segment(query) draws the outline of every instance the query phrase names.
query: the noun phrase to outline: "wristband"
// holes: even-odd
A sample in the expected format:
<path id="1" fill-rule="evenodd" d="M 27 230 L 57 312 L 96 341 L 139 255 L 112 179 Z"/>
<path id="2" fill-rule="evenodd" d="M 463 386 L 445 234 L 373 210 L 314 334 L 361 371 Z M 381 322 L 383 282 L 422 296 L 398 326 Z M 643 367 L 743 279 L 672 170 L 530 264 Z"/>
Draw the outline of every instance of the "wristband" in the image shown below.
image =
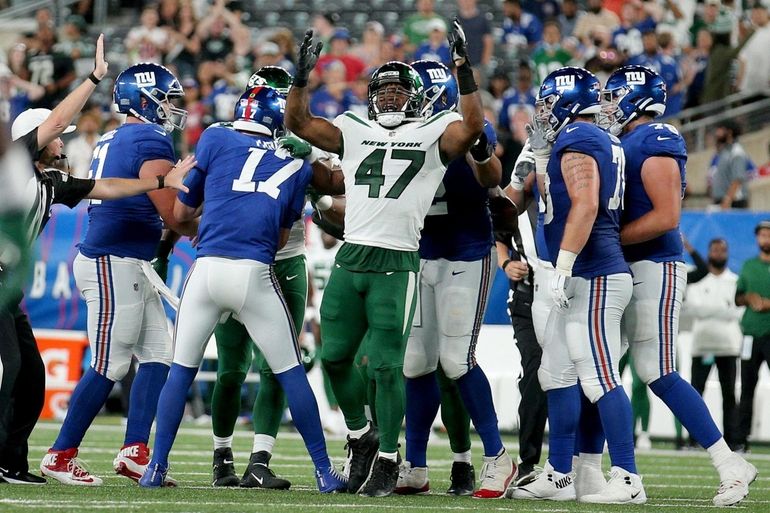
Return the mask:
<path id="1" fill-rule="evenodd" d="M 158 182 L 158 186 L 157 189 L 161 189 L 165 188 L 165 177 L 162 175 L 157 175 L 156 177 Z"/>
<path id="2" fill-rule="evenodd" d="M 491 155 L 485 159 L 480 161 L 475 159 L 476 158 L 472 156 L 472 157 L 474 161 L 477 165 L 482 165 L 486 164 L 491 161 L 492 156 Z"/>
<path id="3" fill-rule="evenodd" d="M 95 76 L 93 72 L 91 72 L 88 77 L 88 78 L 94 85 L 98 85 L 100 83 L 101 79 L 99 79 Z"/>
<path id="4" fill-rule="evenodd" d="M 325 195 L 320 197 L 316 203 L 316 208 L 320 211 L 326 211 L 330 209 L 333 205 L 333 201 L 332 197 L 328 195 Z"/>
<path id="5" fill-rule="evenodd" d="M 512 260 L 511 259 L 507 259 L 502 263 L 501 268 L 504 272 L 505 270 L 507 265 L 511 263 Z"/>
<path id="6" fill-rule="evenodd" d="M 575 253 L 560 248 L 557 258 L 555 269 L 558 273 L 567 276 L 571 276 L 573 267 L 576 259 L 578 255 Z"/>
<path id="7" fill-rule="evenodd" d="M 457 67 L 457 80 L 460 94 L 463 95 L 471 94 L 477 91 L 478 87 L 475 80 L 471 66 L 468 63 L 466 57 L 466 62 L 460 66 Z"/>
<path id="8" fill-rule="evenodd" d="M 536 174 L 543 175 L 547 173 L 547 168 L 549 157 L 547 156 L 539 156 L 535 154 L 534 156 L 535 166 L 535 170 Z"/>
<path id="9" fill-rule="evenodd" d="M 307 86 L 308 82 L 308 77 L 303 77 L 299 75 L 296 75 L 293 82 L 291 87 L 298 87 L 303 88 Z"/>

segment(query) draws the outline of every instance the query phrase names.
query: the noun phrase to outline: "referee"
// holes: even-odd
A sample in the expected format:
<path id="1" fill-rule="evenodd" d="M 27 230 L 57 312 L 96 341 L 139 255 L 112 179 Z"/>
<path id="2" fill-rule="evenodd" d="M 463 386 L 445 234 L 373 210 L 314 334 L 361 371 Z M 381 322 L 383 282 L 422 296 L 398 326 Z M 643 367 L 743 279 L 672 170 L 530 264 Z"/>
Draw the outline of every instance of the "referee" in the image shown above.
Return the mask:
<path id="1" fill-rule="evenodd" d="M 22 169 L 30 163 L 19 158 L 18 147 L 26 148 L 28 156 L 34 166 L 20 202 L 23 209 L 27 244 L 31 244 L 49 220 L 51 204 L 64 204 L 72 208 L 83 199 L 116 199 L 140 194 L 166 186 L 187 191 L 182 182 L 186 173 L 196 164 L 192 156 L 180 162 L 164 177 L 136 179 L 78 179 L 58 169 L 64 162 L 63 145 L 59 136 L 75 129 L 70 123 L 107 72 L 108 66 L 104 59 L 103 34 L 98 38 L 94 70 L 87 79 L 52 111 L 45 109 L 32 109 L 22 112 L 13 123 L 11 133 L 15 144 L 2 164 Z M 0 303 L 0 358 L 2 377 L 0 388 L 0 482 L 31 485 L 45 484 L 45 479 L 29 473 L 28 458 L 28 439 L 42 410 L 45 388 L 45 369 L 27 316 L 19 307 L 23 295 L 20 287 L 21 277 L 14 277 L 8 262 L 0 261 L 0 268 L 8 269 L 0 272 L 0 286 L 6 299 Z M 8 259 L 6 248 L 0 248 L 0 259 Z M 15 161 L 7 162 L 13 154 Z"/>

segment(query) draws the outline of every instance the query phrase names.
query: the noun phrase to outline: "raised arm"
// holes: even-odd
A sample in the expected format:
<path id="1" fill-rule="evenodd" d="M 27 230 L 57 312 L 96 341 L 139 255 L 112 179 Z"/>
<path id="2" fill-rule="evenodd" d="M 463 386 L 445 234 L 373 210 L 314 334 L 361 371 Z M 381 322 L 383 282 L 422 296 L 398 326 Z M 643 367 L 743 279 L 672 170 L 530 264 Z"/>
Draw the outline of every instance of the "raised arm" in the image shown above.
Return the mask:
<path id="1" fill-rule="evenodd" d="M 108 65 L 104 58 L 104 35 L 100 34 L 97 40 L 94 69 L 87 79 L 68 95 L 56 106 L 48 117 L 38 128 L 38 149 L 44 148 L 51 142 L 58 138 L 70 124 L 74 118 L 81 110 L 99 82 L 107 75 Z"/>
<path id="2" fill-rule="evenodd" d="M 313 31 L 308 29 L 299 51 L 294 81 L 287 98 L 284 121 L 287 128 L 295 134 L 320 149 L 340 155 L 342 147 L 342 135 L 341 130 L 324 118 L 313 116 L 309 108 L 309 94 L 307 90 L 308 78 L 315 65 L 324 43 L 320 42 L 313 46 Z"/>
<path id="3" fill-rule="evenodd" d="M 465 35 L 459 21 L 455 18 L 452 31 L 449 37 L 453 59 L 457 67 L 457 78 L 460 95 L 463 120 L 454 122 L 448 125 L 439 142 L 441 152 L 447 162 L 463 155 L 474 145 L 483 131 L 484 125 L 483 109 L 480 96 L 470 63 L 467 57 L 467 43 Z"/>

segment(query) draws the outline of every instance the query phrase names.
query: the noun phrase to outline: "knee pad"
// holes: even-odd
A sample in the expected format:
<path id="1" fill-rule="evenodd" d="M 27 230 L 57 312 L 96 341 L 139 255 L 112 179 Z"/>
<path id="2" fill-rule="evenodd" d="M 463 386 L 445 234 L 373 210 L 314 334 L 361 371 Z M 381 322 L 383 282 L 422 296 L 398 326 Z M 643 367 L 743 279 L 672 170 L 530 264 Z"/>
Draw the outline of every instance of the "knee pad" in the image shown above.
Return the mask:
<path id="1" fill-rule="evenodd" d="M 672 372 L 649 383 L 649 387 L 656 396 L 660 397 L 663 395 L 679 381 L 682 379 L 678 372 Z"/>
<path id="2" fill-rule="evenodd" d="M 654 382 L 662 378 L 659 360 L 659 358 L 653 358 L 645 357 L 634 350 L 634 346 L 631 346 L 633 360 L 632 363 L 638 376 L 645 384 L 650 385 Z"/>
<path id="3" fill-rule="evenodd" d="M 397 367 L 373 369 L 374 379 L 378 387 L 394 389 L 400 382 L 403 383 L 403 372 L 402 367 Z"/>
<path id="4" fill-rule="evenodd" d="M 230 388 L 231 387 L 235 387 L 239 388 L 245 381 L 246 373 L 238 371 L 225 371 L 217 374 L 217 385 L 218 385 Z"/>
<path id="5" fill-rule="evenodd" d="M 321 360 L 322 365 L 326 372 L 331 376 L 352 365 L 353 365 L 352 359 L 332 360 L 322 357 Z"/>
<path id="6" fill-rule="evenodd" d="M 451 380 L 456 380 L 467 374 L 472 367 L 472 364 L 465 359 L 461 360 L 451 355 L 442 355 L 440 359 L 441 367 L 446 377 Z"/>
<path id="7" fill-rule="evenodd" d="M 555 389 L 564 388 L 577 384 L 577 379 L 564 376 L 556 376 L 547 369 L 541 365 L 538 370 L 538 380 L 543 391 L 544 392 Z"/>
<path id="8" fill-rule="evenodd" d="M 589 401 L 594 404 L 606 394 L 615 388 L 615 387 L 604 389 L 600 383 L 598 377 L 595 377 L 584 380 L 580 379 L 579 383 L 584 394 Z"/>
<path id="9" fill-rule="evenodd" d="M 91 367 L 99 374 L 112 381 L 117 382 L 123 379 L 127 373 L 131 364 L 131 360 L 119 362 L 111 361 L 106 372 L 93 366 Z"/>

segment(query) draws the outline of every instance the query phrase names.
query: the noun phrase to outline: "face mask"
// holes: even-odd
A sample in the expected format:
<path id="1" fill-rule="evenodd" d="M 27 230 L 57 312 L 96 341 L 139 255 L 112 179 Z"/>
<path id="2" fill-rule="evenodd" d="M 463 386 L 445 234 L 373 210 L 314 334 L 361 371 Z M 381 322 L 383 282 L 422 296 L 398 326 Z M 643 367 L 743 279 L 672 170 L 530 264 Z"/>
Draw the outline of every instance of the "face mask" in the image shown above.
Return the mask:
<path id="1" fill-rule="evenodd" d="M 727 259 L 717 259 L 709 258 L 709 265 L 719 270 L 721 270 L 725 268 L 727 264 Z"/>

